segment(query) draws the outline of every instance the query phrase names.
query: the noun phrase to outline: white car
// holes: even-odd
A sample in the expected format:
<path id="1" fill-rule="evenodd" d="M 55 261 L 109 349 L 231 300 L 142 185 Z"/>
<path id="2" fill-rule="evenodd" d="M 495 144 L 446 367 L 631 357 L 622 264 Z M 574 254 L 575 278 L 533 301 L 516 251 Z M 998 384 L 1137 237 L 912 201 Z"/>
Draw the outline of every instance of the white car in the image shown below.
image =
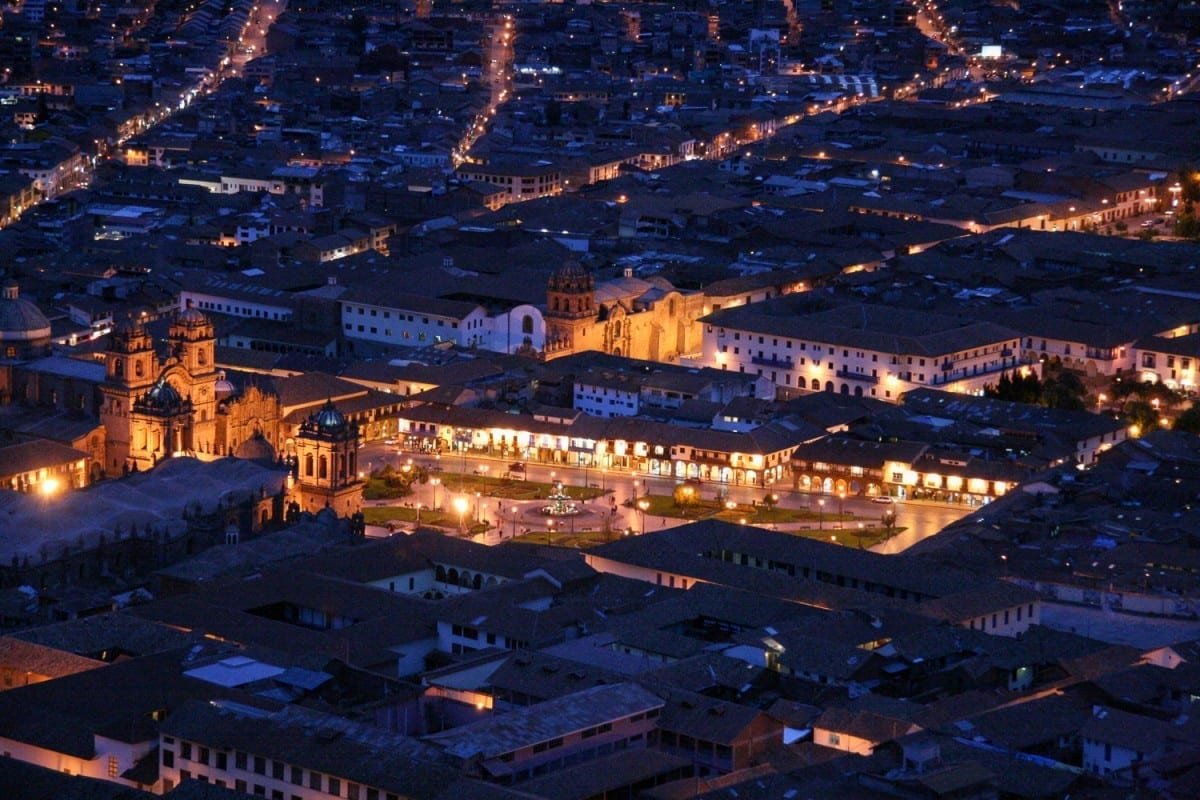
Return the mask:
<path id="1" fill-rule="evenodd" d="M 872 498 L 872 503 L 885 504 L 893 505 L 896 501 L 892 498 L 888 496 L 880 496 Z"/>

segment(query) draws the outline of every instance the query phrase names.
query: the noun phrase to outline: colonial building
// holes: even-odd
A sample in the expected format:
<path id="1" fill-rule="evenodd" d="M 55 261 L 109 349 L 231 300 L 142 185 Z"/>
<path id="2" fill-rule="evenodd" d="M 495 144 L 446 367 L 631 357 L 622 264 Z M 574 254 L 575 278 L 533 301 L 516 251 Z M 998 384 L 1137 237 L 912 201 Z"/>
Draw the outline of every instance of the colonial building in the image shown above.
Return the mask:
<path id="1" fill-rule="evenodd" d="M 214 365 L 215 338 L 211 322 L 199 311 L 189 308 L 180 313 L 170 328 L 168 357 L 161 361 L 144 326 L 136 323 L 115 333 L 106 358 L 106 380 L 100 387 L 103 398 L 99 415 L 108 433 L 107 470 L 112 475 L 123 469 L 146 469 L 162 458 L 178 454 L 188 454 L 210 459 L 221 454 L 216 441 L 216 384 L 219 377 Z"/>
<path id="2" fill-rule="evenodd" d="M 926 386 L 955 392 L 979 394 L 1003 372 L 1019 367 L 1019 333 L 992 323 L 876 305 L 855 305 L 812 312 L 784 297 L 744 307 L 715 312 L 704 318 L 704 365 L 769 376 L 782 396 L 821 391 L 870 397 L 896 403 L 905 392 Z M 1024 369 L 1035 370 L 1037 365 L 1025 365 Z"/>
<path id="3" fill-rule="evenodd" d="M 698 321 L 703 312 L 704 295 L 681 292 L 663 279 L 642 280 L 631 275 L 597 284 L 591 274 L 576 261 L 570 260 L 551 276 L 547 287 L 545 357 L 549 359 L 590 350 L 648 360 L 674 362 L 684 355 L 700 353 L 701 333 Z"/>
<path id="4" fill-rule="evenodd" d="M 314 512 L 330 507 L 340 516 L 351 516 L 361 510 L 363 482 L 357 477 L 358 426 L 345 418 L 330 401 L 308 418 L 295 438 L 295 443 L 299 475 L 295 491 L 301 510 Z"/>
<path id="5" fill-rule="evenodd" d="M 0 292 L 0 355 L 3 359 L 26 358 L 33 356 L 43 355 L 50 343 L 51 335 L 51 324 L 34 303 L 19 296 L 19 286 L 11 280 L 5 282 Z"/>

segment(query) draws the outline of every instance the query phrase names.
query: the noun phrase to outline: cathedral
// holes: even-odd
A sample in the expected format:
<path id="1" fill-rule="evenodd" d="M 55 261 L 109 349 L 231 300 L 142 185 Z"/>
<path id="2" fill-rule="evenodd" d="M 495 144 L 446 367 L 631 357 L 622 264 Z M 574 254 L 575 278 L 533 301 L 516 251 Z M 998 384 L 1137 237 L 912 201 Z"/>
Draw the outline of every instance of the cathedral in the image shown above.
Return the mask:
<path id="1" fill-rule="evenodd" d="M 639 279 L 627 272 L 625 276 L 597 284 L 591 274 L 575 260 L 569 260 L 551 276 L 547 285 L 545 358 L 550 359 L 590 350 L 645 360 L 675 362 L 682 356 L 700 352 L 702 338 L 699 318 L 703 315 L 704 295 L 699 293 L 683 293 L 663 278 Z"/>
<path id="2" fill-rule="evenodd" d="M 192 455 L 205 460 L 226 454 L 217 439 L 217 386 L 219 375 L 214 364 L 215 338 L 212 324 L 201 312 L 188 307 L 170 324 L 168 357 L 161 361 L 144 326 L 136 322 L 115 332 L 105 357 L 106 375 L 101 390 L 100 418 L 107 434 L 106 471 L 111 475 L 134 469 L 147 469 L 162 459 L 176 455 Z"/>

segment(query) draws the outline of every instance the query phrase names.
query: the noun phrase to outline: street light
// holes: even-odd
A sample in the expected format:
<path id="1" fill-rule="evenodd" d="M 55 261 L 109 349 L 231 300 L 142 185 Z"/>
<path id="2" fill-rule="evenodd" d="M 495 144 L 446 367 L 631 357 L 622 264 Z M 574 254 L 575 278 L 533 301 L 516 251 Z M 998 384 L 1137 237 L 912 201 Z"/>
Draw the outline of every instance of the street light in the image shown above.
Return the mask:
<path id="1" fill-rule="evenodd" d="M 434 477 L 429 480 L 429 482 L 433 488 L 433 503 L 431 507 L 435 509 L 441 507 L 438 503 L 438 487 L 441 483 L 440 478 Z"/>
<path id="2" fill-rule="evenodd" d="M 843 527 L 844 508 L 845 492 L 842 490 L 839 494 L 839 511 L 838 526 L 839 528 Z"/>
<path id="3" fill-rule="evenodd" d="M 824 497 L 817 500 L 819 508 L 818 516 L 819 530 L 823 530 L 823 510 L 825 503 Z"/>
<path id="4" fill-rule="evenodd" d="M 453 504 L 456 511 L 458 512 L 460 533 L 465 531 L 465 522 L 464 520 L 465 514 L 469 508 L 470 504 L 466 497 L 460 496 L 455 498 Z"/>
<path id="5" fill-rule="evenodd" d="M 61 487 L 60 481 L 54 477 L 49 477 L 38 483 L 38 489 L 41 495 L 45 497 L 49 497 L 57 493 Z"/>
<path id="6" fill-rule="evenodd" d="M 517 531 L 517 521 L 518 507 L 514 506 L 511 508 L 512 522 L 512 538 L 516 539 Z"/>
<path id="7" fill-rule="evenodd" d="M 650 505 L 648 500 L 643 499 L 638 501 L 637 506 L 641 513 L 641 534 L 645 534 L 645 515 Z"/>

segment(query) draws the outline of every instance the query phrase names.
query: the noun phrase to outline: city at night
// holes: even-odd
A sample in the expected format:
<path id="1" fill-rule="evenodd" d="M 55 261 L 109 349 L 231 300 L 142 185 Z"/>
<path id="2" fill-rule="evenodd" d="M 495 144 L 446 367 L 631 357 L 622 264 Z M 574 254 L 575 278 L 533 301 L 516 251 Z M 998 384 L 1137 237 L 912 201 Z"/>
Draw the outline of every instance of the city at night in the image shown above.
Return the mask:
<path id="1" fill-rule="evenodd" d="M 0 800 L 1197 800 L 1200 780 L 1200 0 L 0 0 Z"/>

